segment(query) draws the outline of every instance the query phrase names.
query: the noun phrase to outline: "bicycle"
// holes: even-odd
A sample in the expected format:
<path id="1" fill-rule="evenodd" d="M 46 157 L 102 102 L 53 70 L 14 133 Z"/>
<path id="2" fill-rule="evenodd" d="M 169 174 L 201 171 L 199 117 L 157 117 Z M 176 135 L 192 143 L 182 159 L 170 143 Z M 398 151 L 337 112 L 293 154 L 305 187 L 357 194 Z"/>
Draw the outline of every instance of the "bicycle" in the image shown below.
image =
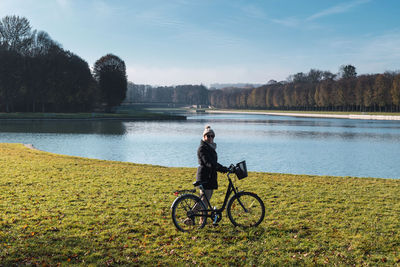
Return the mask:
<path id="1" fill-rule="evenodd" d="M 263 221 L 265 214 L 265 207 L 263 202 L 257 194 L 250 192 L 240 191 L 234 185 L 230 176 L 233 172 L 239 180 L 247 177 L 246 163 L 243 161 L 235 165 L 231 164 L 228 169 L 227 176 L 229 184 L 227 189 L 222 207 L 218 209 L 215 207 L 207 210 L 206 206 L 199 196 L 195 195 L 196 189 L 188 190 L 177 190 L 173 192 L 177 197 L 174 201 L 171 207 L 172 211 L 172 220 L 177 229 L 184 232 L 189 232 L 195 229 L 202 229 L 206 224 L 207 218 L 211 218 L 214 225 L 218 224 L 222 218 L 222 213 L 227 207 L 227 215 L 233 225 L 245 228 L 258 226 Z M 197 181 L 192 184 L 200 189 L 204 190 L 203 186 L 204 182 Z M 212 207 L 209 199 L 205 196 L 208 207 Z M 232 193 L 234 195 L 229 199 Z"/>

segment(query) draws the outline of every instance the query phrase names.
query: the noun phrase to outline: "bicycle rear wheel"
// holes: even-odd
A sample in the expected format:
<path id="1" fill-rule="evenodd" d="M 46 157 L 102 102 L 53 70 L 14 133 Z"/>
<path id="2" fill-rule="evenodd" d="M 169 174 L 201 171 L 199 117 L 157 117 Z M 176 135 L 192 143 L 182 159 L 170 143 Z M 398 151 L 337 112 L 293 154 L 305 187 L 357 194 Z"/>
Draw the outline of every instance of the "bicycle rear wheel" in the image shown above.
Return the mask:
<path id="1" fill-rule="evenodd" d="M 233 225 L 243 227 L 252 227 L 257 226 L 263 221 L 265 214 L 265 207 L 263 202 L 256 194 L 249 192 L 240 192 L 231 198 L 228 203 L 227 209 L 227 213 L 229 218 Z"/>
<path id="2" fill-rule="evenodd" d="M 172 217 L 174 224 L 178 230 L 185 232 L 189 232 L 195 229 L 203 228 L 206 223 L 206 208 L 204 204 L 199 197 L 191 194 L 186 194 L 177 198 L 174 202 L 172 206 Z"/>

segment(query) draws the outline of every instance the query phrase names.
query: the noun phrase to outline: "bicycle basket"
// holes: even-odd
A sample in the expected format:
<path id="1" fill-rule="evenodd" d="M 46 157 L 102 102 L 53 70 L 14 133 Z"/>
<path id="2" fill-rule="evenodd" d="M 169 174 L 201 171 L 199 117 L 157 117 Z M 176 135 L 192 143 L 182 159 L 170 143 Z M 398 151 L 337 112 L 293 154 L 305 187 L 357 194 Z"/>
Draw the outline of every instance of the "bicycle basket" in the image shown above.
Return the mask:
<path id="1" fill-rule="evenodd" d="M 242 161 L 242 162 L 237 163 L 235 167 L 235 173 L 239 180 L 240 180 L 248 176 L 247 170 L 246 161 Z"/>

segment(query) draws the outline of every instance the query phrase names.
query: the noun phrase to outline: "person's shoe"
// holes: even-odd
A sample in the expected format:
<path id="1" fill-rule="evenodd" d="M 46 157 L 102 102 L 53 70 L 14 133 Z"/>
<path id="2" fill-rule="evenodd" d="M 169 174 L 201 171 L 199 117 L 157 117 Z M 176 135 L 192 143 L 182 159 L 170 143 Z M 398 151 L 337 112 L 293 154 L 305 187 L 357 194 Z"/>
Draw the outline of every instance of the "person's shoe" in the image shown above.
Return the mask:
<path id="1" fill-rule="evenodd" d="M 186 218 L 183 222 L 184 224 L 189 226 L 194 225 L 193 220 L 189 218 Z"/>

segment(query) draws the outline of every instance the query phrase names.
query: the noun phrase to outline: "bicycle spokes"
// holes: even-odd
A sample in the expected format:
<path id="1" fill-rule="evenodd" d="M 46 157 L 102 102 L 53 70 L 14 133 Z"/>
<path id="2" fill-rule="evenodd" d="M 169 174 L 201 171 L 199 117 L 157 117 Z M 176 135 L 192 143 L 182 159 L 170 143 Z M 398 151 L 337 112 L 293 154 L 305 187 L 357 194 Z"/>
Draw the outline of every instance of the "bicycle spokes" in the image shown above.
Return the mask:
<path id="1" fill-rule="evenodd" d="M 263 220 L 265 213 L 265 208 L 263 203 L 261 199 L 255 194 L 247 192 L 242 192 L 232 197 L 228 204 L 228 216 L 233 224 L 236 226 L 241 226 L 246 227 L 255 226 L 259 224 Z"/>
<path id="2" fill-rule="evenodd" d="M 206 209 L 203 203 L 198 196 L 192 195 L 186 194 L 188 195 L 183 195 L 177 199 L 174 203 L 172 207 L 172 216 L 175 226 L 181 231 L 190 231 L 196 228 L 200 228 L 204 227 L 205 223 L 206 214 L 205 209 Z"/>

